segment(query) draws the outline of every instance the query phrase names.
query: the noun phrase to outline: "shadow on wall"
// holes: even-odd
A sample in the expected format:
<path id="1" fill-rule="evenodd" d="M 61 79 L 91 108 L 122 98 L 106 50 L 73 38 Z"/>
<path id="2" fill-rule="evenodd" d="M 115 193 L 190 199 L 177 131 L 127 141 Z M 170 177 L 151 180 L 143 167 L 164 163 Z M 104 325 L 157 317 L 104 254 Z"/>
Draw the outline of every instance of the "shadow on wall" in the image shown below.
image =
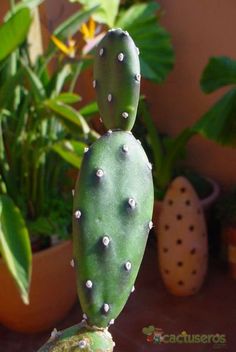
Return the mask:
<path id="1" fill-rule="evenodd" d="M 47 13 L 48 21 L 48 28 L 50 32 L 52 32 L 54 28 L 58 25 L 70 15 L 73 14 L 74 10 L 78 9 L 79 6 L 75 4 L 69 3 L 69 1 L 67 0 L 45 0 L 45 4 Z"/>

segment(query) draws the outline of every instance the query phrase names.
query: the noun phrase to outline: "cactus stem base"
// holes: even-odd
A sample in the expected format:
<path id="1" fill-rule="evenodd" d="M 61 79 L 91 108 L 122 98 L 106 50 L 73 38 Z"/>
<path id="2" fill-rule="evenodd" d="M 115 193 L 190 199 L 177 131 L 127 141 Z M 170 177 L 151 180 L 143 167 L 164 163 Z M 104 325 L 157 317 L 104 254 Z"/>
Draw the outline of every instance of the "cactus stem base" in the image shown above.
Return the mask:
<path id="1" fill-rule="evenodd" d="M 79 351 L 88 352 L 112 352 L 115 345 L 112 338 L 112 335 L 109 333 L 107 328 L 98 328 L 94 326 L 90 327 L 85 320 L 78 324 L 66 329 L 61 331 L 57 331 L 54 329 L 48 341 L 37 352 L 81 352 Z"/>

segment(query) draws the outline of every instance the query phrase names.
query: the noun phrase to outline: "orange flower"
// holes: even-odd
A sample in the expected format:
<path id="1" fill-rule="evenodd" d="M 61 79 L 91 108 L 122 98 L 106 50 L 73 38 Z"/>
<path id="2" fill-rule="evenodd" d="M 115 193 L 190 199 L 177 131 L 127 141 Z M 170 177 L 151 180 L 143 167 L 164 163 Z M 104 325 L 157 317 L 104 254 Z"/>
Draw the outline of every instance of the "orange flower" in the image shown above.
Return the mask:
<path id="1" fill-rule="evenodd" d="M 51 38 L 53 42 L 60 51 L 64 53 L 64 54 L 70 58 L 75 58 L 76 52 L 77 51 L 76 42 L 72 37 L 68 38 L 68 43 L 67 45 L 64 43 L 59 39 L 56 36 L 52 35 Z"/>
<path id="2" fill-rule="evenodd" d="M 88 23 L 89 24 L 82 24 L 81 28 L 80 30 L 83 36 L 83 38 L 87 43 L 95 37 L 96 26 L 95 22 L 91 16 Z"/>

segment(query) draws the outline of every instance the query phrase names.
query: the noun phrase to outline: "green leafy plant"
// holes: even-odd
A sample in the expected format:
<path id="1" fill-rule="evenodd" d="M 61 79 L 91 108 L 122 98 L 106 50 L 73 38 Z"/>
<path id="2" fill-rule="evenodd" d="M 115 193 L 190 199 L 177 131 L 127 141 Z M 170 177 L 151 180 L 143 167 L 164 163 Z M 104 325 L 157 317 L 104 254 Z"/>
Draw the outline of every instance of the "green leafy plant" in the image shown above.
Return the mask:
<path id="1" fill-rule="evenodd" d="M 25 0 L 15 4 L 11 0 L 11 9 L 6 15 L 3 23 L 0 27 L 0 165 L 0 246 L 1 254 L 20 291 L 23 302 L 28 303 L 32 258 L 30 240 L 38 236 L 49 237 L 56 234 L 61 238 L 67 238 L 70 232 L 71 206 L 71 184 L 67 184 L 69 165 L 79 168 L 85 147 L 97 138 L 98 134 L 91 128 L 86 120 L 96 109 L 93 103 L 78 111 L 74 106 L 81 98 L 73 91 L 78 77 L 82 69 L 86 66 L 87 58 L 83 53 L 83 47 L 79 48 L 79 59 L 71 57 L 61 52 L 55 44 L 51 41 L 45 52 L 38 56 L 36 63 L 31 60 L 28 42 L 28 35 L 32 19 L 31 9 L 43 2 L 39 0 Z M 79 28 L 87 21 L 96 8 L 82 10 L 74 14 L 55 29 L 53 36 L 61 43 L 78 32 Z M 90 43 L 91 49 L 96 42 L 95 37 Z"/>
<path id="2" fill-rule="evenodd" d="M 204 92 L 208 94 L 222 87 L 234 86 L 226 92 L 203 116 L 195 125 L 193 128 L 194 131 L 224 146 L 236 147 L 236 120 L 235 116 L 236 110 L 236 61 L 228 57 L 211 57 L 204 70 L 201 79 L 201 87 Z"/>
<path id="3" fill-rule="evenodd" d="M 146 135 L 144 143 L 146 143 L 151 155 L 151 157 L 154 168 L 153 172 L 155 188 L 155 198 L 161 200 L 164 196 L 167 188 L 174 175 L 177 165 L 180 160 L 184 158 L 185 154 L 185 148 L 188 141 L 195 133 L 189 128 L 184 129 L 176 138 L 169 138 L 171 137 L 161 135 L 158 131 L 149 111 L 147 102 L 144 98 L 140 101 L 139 108 L 139 112 L 140 118 L 143 123 L 145 127 L 145 131 Z"/>
<path id="4" fill-rule="evenodd" d="M 158 132 L 154 122 L 149 112 L 147 104 L 143 98 L 140 104 L 140 114 L 146 128 L 147 134 L 147 141 L 152 155 L 154 166 L 154 174 L 156 190 L 156 199 L 162 199 L 169 184 L 175 174 L 179 162 L 184 155 L 187 143 L 195 134 L 199 134 L 205 138 L 209 139 L 223 146 L 236 147 L 236 121 L 235 117 L 236 111 L 236 88 L 233 87 L 227 92 L 192 126 L 183 130 L 174 138 L 163 138 Z M 201 87 L 205 93 L 210 93 L 224 86 L 232 85 L 236 83 L 236 61 L 226 57 L 216 57 L 210 59 L 202 74 L 201 81 Z"/>

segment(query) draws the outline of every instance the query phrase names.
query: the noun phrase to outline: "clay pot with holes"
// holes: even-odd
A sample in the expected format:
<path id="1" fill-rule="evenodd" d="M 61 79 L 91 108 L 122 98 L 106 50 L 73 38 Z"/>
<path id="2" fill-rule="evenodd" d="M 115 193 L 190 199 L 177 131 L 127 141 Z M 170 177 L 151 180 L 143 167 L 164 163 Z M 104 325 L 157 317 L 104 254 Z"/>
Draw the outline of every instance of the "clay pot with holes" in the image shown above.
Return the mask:
<path id="1" fill-rule="evenodd" d="M 167 191 L 163 202 L 158 224 L 158 256 L 161 275 L 166 287 L 172 294 L 180 296 L 186 296 L 194 294 L 199 290 L 203 283 L 207 269 L 208 254 L 207 233 L 205 221 L 201 204 L 197 196 L 195 191 L 189 181 L 183 177 L 177 177 L 171 184 Z"/>
<path id="2" fill-rule="evenodd" d="M 75 303 L 77 298 L 75 273 L 70 263 L 72 258 L 72 245 L 71 241 L 63 241 L 54 246 L 44 250 L 34 253 L 33 256 L 32 277 L 30 295 L 30 305 L 24 305 L 20 298 L 19 293 L 12 278 L 9 273 L 2 259 L 0 259 L 0 323 L 12 330 L 27 333 L 43 331 L 56 327 L 57 323 L 66 316 Z"/>

